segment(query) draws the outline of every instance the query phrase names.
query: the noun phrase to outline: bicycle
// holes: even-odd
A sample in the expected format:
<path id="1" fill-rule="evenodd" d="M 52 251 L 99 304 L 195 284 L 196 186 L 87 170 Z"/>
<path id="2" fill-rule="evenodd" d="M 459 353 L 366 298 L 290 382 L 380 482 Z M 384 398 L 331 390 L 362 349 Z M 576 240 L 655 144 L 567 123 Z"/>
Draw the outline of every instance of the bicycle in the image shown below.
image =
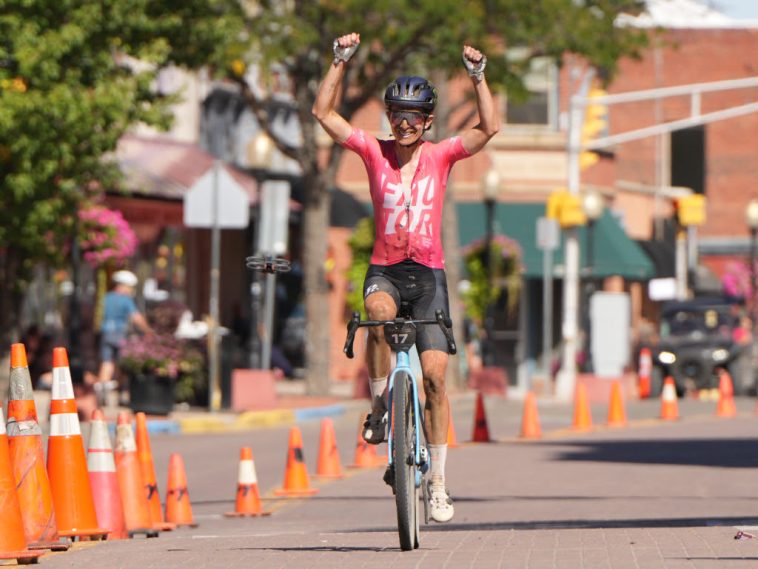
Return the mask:
<path id="1" fill-rule="evenodd" d="M 435 319 L 412 319 L 406 313 L 405 307 L 401 307 L 401 317 L 388 321 L 360 320 L 360 314 L 355 311 L 348 325 L 348 333 L 343 351 L 349 359 L 353 357 L 353 344 L 356 331 L 361 327 L 383 326 L 385 338 L 396 356 L 396 365 L 388 379 L 388 465 L 384 478 L 385 482 L 392 487 L 395 496 L 400 547 L 405 552 L 419 547 L 418 491 L 421 487 L 424 506 L 424 522 L 429 523 L 427 486 L 424 482 L 424 476 L 429 468 L 428 452 L 424 443 L 427 439 L 422 409 L 419 402 L 417 382 L 410 364 L 409 351 L 415 343 L 417 325 L 439 325 L 445 336 L 450 354 L 456 354 L 456 347 L 451 331 L 452 323 L 442 310 L 436 310 Z"/>

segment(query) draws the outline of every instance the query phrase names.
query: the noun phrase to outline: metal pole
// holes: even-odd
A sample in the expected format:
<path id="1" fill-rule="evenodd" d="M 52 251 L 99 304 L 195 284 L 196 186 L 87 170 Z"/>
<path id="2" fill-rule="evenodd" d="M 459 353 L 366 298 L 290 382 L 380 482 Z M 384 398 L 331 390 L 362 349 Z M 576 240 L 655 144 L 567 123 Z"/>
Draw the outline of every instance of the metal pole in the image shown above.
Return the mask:
<path id="1" fill-rule="evenodd" d="M 220 259 L 220 230 L 218 216 L 219 178 L 220 163 L 217 159 L 214 164 L 213 188 L 211 208 L 212 212 L 211 267 L 210 276 L 210 325 L 208 337 L 209 363 L 209 411 L 214 412 L 220 410 L 221 404 L 220 375 L 218 345 Z"/>
<path id="2" fill-rule="evenodd" d="M 248 343 L 249 368 L 254 369 L 261 369 L 260 339 L 258 332 L 258 316 L 260 312 L 262 288 L 257 271 L 251 271 L 250 294 L 250 325 Z M 258 201 L 255 207 L 255 227 L 252 231 L 251 240 L 251 255 L 258 254 L 257 232 L 260 221 L 260 213 L 261 187 L 262 177 L 258 176 L 255 178 L 258 183 Z"/>
<path id="3" fill-rule="evenodd" d="M 568 401 L 572 400 L 576 379 L 576 357 L 578 324 L 579 270 L 580 255 L 577 228 L 572 227 L 565 230 L 565 248 L 564 259 L 565 265 L 563 299 L 563 314 L 562 333 L 563 349 L 561 369 L 557 377 L 555 392 L 557 398 Z M 578 100 L 585 97 L 595 72 L 591 69 L 585 73 L 577 95 L 572 96 L 570 104 L 568 141 L 568 189 L 571 194 L 578 195 L 580 187 L 580 177 L 579 156 L 581 148 L 581 130 L 586 105 Z"/>
<path id="4" fill-rule="evenodd" d="M 264 329 L 262 347 L 261 364 L 261 368 L 267 370 L 271 368 L 271 357 L 273 329 L 276 274 L 267 274 L 265 281 L 264 321 Z"/>
<path id="5" fill-rule="evenodd" d="M 676 277 L 676 296 L 677 300 L 685 300 L 687 297 L 687 260 L 686 237 L 686 228 L 679 226 L 676 231 L 676 247 L 675 251 L 676 257 L 675 261 Z"/>
<path id="6" fill-rule="evenodd" d="M 595 291 L 594 268 L 594 243 L 595 221 L 590 219 L 587 226 L 587 266 L 585 290 L 584 312 L 585 318 L 584 330 L 585 334 L 584 340 L 585 344 L 585 371 L 591 372 L 593 368 L 591 355 L 592 343 L 591 344 L 592 326 L 590 307 L 591 300 Z"/>
<path id="7" fill-rule="evenodd" d="M 494 257 L 492 251 L 492 242 L 494 230 L 494 211 L 495 201 L 491 199 L 485 199 L 486 219 L 485 252 L 485 265 L 489 287 L 493 287 Z M 486 347 L 483 356 L 485 366 L 490 366 L 494 365 L 494 344 L 493 340 L 494 330 L 494 312 L 492 303 L 488 301 L 485 310 L 485 323 Z"/>
<path id="8" fill-rule="evenodd" d="M 553 257 L 553 253 L 552 249 L 545 248 L 543 251 L 543 337 L 542 341 L 543 345 L 543 362 L 542 366 L 545 377 L 550 377 L 552 359 L 553 323 L 553 277 L 552 273 Z"/>

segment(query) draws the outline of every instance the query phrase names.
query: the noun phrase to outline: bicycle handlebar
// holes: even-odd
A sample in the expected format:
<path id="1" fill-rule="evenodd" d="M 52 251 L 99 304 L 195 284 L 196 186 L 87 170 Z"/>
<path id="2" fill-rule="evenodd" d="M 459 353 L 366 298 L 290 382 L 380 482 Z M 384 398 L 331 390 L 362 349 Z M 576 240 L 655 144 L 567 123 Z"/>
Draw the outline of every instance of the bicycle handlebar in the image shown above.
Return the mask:
<path id="1" fill-rule="evenodd" d="M 361 327 L 372 327 L 400 323 L 419 325 L 431 325 L 435 324 L 439 326 L 445 336 L 448 346 L 448 352 L 452 355 L 456 354 L 457 348 L 451 331 L 452 325 L 452 321 L 442 310 L 435 311 L 435 319 L 414 319 L 398 318 L 394 320 L 371 320 L 361 321 L 359 312 L 354 312 L 347 326 L 347 335 L 343 351 L 350 360 L 354 357 L 353 344 L 356 332 Z"/>

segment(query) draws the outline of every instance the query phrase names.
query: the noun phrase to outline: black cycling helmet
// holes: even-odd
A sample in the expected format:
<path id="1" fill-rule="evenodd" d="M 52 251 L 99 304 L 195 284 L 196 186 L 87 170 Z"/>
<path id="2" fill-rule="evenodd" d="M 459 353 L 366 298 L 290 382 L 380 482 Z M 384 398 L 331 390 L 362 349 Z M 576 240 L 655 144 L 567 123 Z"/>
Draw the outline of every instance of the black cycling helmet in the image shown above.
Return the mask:
<path id="1" fill-rule="evenodd" d="M 418 109 L 425 111 L 429 113 L 433 112 L 437 101 L 437 95 L 436 90 L 432 84 L 427 80 L 421 77 L 415 76 L 401 76 L 396 79 L 387 87 L 384 97 L 385 106 L 388 108 L 393 107 L 397 108 Z"/>

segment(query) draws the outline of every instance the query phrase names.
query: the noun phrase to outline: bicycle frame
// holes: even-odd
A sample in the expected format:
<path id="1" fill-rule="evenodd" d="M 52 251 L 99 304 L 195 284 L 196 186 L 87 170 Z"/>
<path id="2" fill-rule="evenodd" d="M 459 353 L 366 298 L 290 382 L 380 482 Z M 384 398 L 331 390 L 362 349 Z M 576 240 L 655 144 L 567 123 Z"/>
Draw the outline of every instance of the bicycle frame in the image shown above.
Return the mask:
<path id="1" fill-rule="evenodd" d="M 393 406 L 393 394 L 395 377 L 398 372 L 403 371 L 407 373 L 411 380 L 414 416 L 415 434 L 414 457 L 416 466 L 421 466 L 421 433 L 423 427 L 420 422 L 420 407 L 417 382 L 415 375 L 410 365 L 410 357 L 408 353 L 403 351 L 396 352 L 397 358 L 396 365 L 391 374 L 388 380 L 388 424 L 389 428 L 388 439 L 388 462 L 391 467 L 393 460 L 393 452 L 392 445 L 394 425 L 393 416 L 394 411 Z M 416 487 L 420 487 L 422 478 L 422 474 L 421 469 L 417 469 L 415 474 L 416 478 L 415 483 Z"/>

